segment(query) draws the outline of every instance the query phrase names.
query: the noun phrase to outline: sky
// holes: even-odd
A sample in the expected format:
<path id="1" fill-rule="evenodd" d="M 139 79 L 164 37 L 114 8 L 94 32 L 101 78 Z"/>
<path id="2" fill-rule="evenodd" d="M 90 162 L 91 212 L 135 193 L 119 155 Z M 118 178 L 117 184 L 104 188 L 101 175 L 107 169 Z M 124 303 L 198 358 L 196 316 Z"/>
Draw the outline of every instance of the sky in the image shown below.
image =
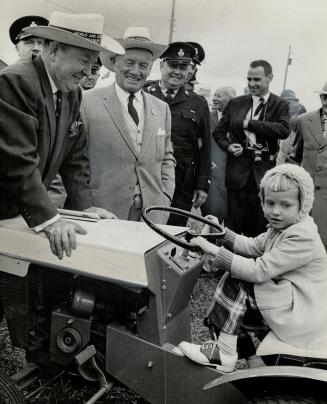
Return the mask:
<path id="1" fill-rule="evenodd" d="M 197 72 L 198 87 L 211 89 L 212 94 L 218 86 L 233 86 L 239 95 L 243 94 L 246 83 L 246 77 L 249 64 L 252 60 L 265 59 L 270 62 L 273 68 L 274 76 L 271 86 L 271 91 L 279 95 L 282 91 L 289 46 L 292 46 L 292 63 L 288 69 L 286 88 L 292 89 L 309 111 L 319 107 L 319 97 L 314 91 L 320 90 L 327 80 L 327 53 L 324 41 L 327 12 L 327 0 L 176 0 L 173 41 L 191 41 L 200 43 L 205 48 L 206 58 Z M 9 27 L 14 20 L 24 15 L 37 14 L 48 18 L 53 10 L 78 13 L 97 13 L 105 15 L 105 33 L 116 38 L 121 37 L 126 26 L 146 26 L 150 29 L 154 42 L 168 44 L 172 0 L 68 0 L 0 0 L 1 7 L 0 24 L 0 58 L 7 63 L 12 63 L 17 59 L 14 47 L 10 41 L 8 33 Z M 155 62 L 150 78 L 155 79 L 160 77 L 159 63 Z M 115 78 L 111 77 L 108 82 Z M 99 84 L 104 85 L 105 81 Z"/>

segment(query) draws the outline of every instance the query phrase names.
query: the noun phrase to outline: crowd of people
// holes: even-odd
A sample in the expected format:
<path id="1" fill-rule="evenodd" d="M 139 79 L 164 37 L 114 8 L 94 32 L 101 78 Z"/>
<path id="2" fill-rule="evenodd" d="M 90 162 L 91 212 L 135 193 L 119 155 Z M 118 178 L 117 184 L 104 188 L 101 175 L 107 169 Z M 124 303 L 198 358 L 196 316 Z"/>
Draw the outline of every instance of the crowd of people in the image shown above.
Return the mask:
<path id="1" fill-rule="evenodd" d="M 140 221 L 142 208 L 153 205 L 168 206 L 189 211 L 193 208 L 201 209 L 203 215 L 215 216 L 228 227 L 222 246 L 208 244 L 200 238 L 192 240 L 213 258 L 212 271 L 223 270 L 209 317 L 218 338 L 209 349 L 182 342 L 180 349 L 190 358 L 204 364 L 213 362 L 225 371 L 233 370 L 237 359 L 236 342 L 240 324 L 249 302 L 281 339 L 301 346 L 315 343 L 325 330 L 316 324 L 327 324 L 326 313 L 318 308 L 327 282 L 326 248 L 327 244 L 327 217 L 324 213 L 327 195 L 327 82 L 318 93 L 323 107 L 308 114 L 292 90 L 285 90 L 279 97 L 269 91 L 274 69 L 266 60 L 256 59 L 247 68 L 248 93 L 240 96 L 228 85 L 216 89 L 211 112 L 205 98 L 193 92 L 196 74 L 205 58 L 204 47 L 194 42 L 174 42 L 167 45 L 155 43 L 147 27 L 127 27 L 120 39 L 106 38 L 106 46 L 101 43 L 105 19 L 101 15 L 53 13 L 48 20 L 38 16 L 21 17 L 10 26 L 10 37 L 17 50 L 19 60 L 0 71 L 0 220 L 22 215 L 29 227 L 46 234 L 52 251 L 60 259 L 76 248 L 76 233 L 86 234 L 80 225 L 64 219 L 57 213 L 59 207 L 96 213 L 102 218 Z M 162 211 L 154 219 L 158 223 L 185 226 L 188 218 Z M 115 73 L 115 83 L 107 87 L 96 88 L 100 65 Z M 293 321 L 303 312 L 307 295 L 314 299 L 305 323 Z M 161 79 L 148 82 L 153 62 L 160 58 Z M 298 298 L 292 312 L 295 289 Z M 285 301 L 283 308 L 275 305 Z M 313 323 L 307 328 L 307 318 Z"/>

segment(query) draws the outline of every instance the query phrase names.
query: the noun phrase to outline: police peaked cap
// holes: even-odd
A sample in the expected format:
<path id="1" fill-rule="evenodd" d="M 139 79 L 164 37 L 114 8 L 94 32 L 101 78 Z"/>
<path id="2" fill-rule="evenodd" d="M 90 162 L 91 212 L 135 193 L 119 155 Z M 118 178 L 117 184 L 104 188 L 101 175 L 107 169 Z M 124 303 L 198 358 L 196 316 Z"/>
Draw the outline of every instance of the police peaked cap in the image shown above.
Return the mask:
<path id="1" fill-rule="evenodd" d="M 201 63 L 205 58 L 205 52 L 202 46 L 199 44 L 195 42 L 186 42 L 195 48 L 195 55 L 193 59 L 193 62 L 198 65 L 202 64 Z"/>
<path id="2" fill-rule="evenodd" d="M 165 59 L 174 62 L 174 61 L 179 63 L 190 64 L 195 56 L 196 52 L 195 48 L 193 46 L 186 42 L 173 42 L 171 43 L 170 43 L 167 49 L 160 57 L 161 59 Z"/>
<path id="3" fill-rule="evenodd" d="M 49 22 L 46 18 L 40 16 L 36 16 L 32 15 L 33 16 L 24 16 L 18 19 L 13 22 L 9 29 L 9 35 L 12 42 L 15 46 L 21 39 L 23 39 L 34 36 L 34 35 L 31 34 L 23 31 L 24 28 L 38 26 L 47 26 Z"/>

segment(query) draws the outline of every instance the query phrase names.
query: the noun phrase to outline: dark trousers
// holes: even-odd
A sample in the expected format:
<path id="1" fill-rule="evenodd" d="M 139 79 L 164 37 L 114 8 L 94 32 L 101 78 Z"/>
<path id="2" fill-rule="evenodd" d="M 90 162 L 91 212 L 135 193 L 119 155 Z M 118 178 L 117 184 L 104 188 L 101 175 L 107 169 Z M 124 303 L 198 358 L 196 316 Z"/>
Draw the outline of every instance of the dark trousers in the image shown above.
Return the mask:
<path id="1" fill-rule="evenodd" d="M 239 234 L 243 234 L 249 237 L 255 237 L 266 231 L 267 222 L 264 216 L 259 195 L 259 189 L 256 183 L 253 173 L 251 173 L 246 184 L 242 189 L 234 191 L 234 190 L 227 189 L 228 216 L 227 225 L 230 229 Z"/>
<path id="2" fill-rule="evenodd" d="M 191 211 L 192 207 L 192 202 L 193 194 L 195 186 L 194 163 L 190 157 L 180 158 L 176 157 L 177 162 L 175 170 L 175 190 L 171 205 L 172 207 L 188 211 Z M 168 225 L 182 226 L 186 226 L 188 218 L 183 216 L 171 213 L 168 220 Z"/>

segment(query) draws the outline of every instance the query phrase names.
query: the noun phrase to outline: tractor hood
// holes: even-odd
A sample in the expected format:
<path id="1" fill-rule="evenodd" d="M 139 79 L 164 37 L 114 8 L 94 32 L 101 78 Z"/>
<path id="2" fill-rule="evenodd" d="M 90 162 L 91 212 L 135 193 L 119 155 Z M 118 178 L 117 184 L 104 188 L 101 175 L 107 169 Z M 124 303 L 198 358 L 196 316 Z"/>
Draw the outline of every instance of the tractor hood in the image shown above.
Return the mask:
<path id="1" fill-rule="evenodd" d="M 25 222 L 20 216 L 16 218 L 0 221 L 0 271 L 8 272 L 20 276 L 25 276 L 28 270 L 29 262 L 49 267 L 60 268 L 64 270 L 87 276 L 139 286 L 146 287 L 148 283 L 145 264 L 145 254 L 163 243 L 165 239 L 149 228 L 145 223 L 120 220 L 102 220 L 91 222 L 75 220 L 87 231 L 87 235 L 77 235 L 77 249 L 73 251 L 72 256 L 60 260 L 51 253 L 49 243 L 44 233 L 37 233 L 33 230 L 28 228 Z M 187 229 L 185 227 L 162 226 L 165 230 L 173 235 L 178 235 Z"/>

